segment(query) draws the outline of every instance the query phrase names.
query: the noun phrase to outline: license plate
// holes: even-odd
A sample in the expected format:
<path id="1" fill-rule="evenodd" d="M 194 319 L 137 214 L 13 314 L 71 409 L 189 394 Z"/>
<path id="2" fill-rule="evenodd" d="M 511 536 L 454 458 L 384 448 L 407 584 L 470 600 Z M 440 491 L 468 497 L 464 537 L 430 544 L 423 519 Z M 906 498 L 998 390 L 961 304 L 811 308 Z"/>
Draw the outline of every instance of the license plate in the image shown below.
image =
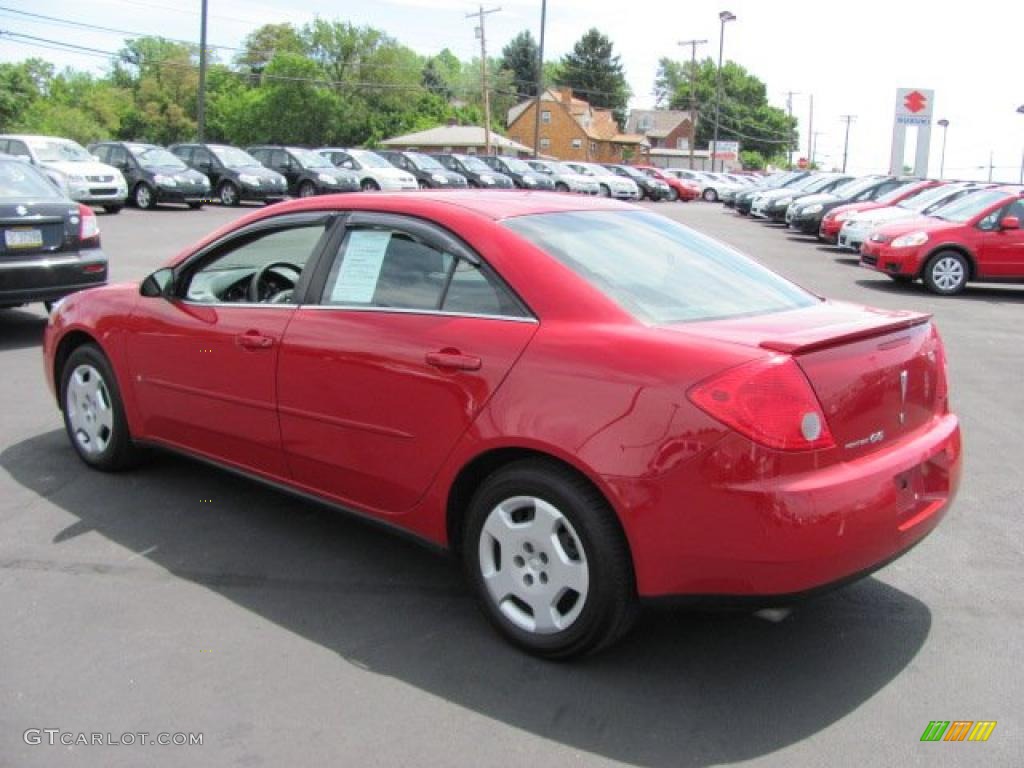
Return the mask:
<path id="1" fill-rule="evenodd" d="M 6 247 L 11 249 L 26 248 L 35 248 L 42 247 L 43 243 L 43 236 L 41 230 L 32 228 L 7 229 L 4 234 Z"/>

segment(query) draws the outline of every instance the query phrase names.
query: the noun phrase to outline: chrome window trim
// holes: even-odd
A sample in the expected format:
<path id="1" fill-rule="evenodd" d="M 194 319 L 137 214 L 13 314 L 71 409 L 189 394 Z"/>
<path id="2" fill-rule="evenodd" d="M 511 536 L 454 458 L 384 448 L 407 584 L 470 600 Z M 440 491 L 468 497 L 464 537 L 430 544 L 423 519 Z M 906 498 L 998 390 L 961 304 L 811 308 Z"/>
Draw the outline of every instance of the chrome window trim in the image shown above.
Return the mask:
<path id="1" fill-rule="evenodd" d="M 496 320 L 512 322 L 539 324 L 539 320 L 534 317 L 517 317 L 513 316 L 455 312 L 436 310 L 430 310 L 407 308 L 339 305 L 303 304 L 294 307 L 300 309 L 309 309 L 319 311 L 347 311 L 398 314 L 408 314 L 466 318 Z"/>
<path id="2" fill-rule="evenodd" d="M 265 308 L 296 309 L 301 305 L 286 303 L 233 302 L 203 302 L 177 297 L 172 300 L 189 306 L 198 307 L 214 307 Z"/>

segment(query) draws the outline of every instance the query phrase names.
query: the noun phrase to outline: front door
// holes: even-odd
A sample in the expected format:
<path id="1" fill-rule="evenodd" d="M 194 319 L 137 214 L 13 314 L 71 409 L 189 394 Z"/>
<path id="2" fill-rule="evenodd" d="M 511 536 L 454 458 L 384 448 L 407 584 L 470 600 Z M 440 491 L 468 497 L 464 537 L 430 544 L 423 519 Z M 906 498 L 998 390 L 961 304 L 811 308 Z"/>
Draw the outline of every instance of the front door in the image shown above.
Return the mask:
<path id="1" fill-rule="evenodd" d="M 978 223 L 980 233 L 978 251 L 978 260 L 979 272 L 984 276 L 998 278 L 1013 278 L 1024 279 L 1024 228 L 1003 228 L 1001 222 L 1008 217 L 1016 217 L 1019 224 L 1024 225 L 1024 201 L 1016 200 L 1009 205 L 1002 207 Z"/>
<path id="2" fill-rule="evenodd" d="M 143 436 L 282 479 L 287 475 L 281 448 L 276 399 L 276 370 L 284 332 L 295 311 L 295 289 L 325 234 L 327 216 L 285 217 L 256 224 L 197 257 L 176 275 L 174 294 L 171 298 L 142 298 L 133 319 L 132 333 L 128 335 L 128 359 L 143 423 Z"/>
<path id="3" fill-rule="evenodd" d="M 355 214 L 331 266 L 315 285 L 317 302 L 298 308 L 285 334 L 278 374 L 278 397 L 284 448 L 293 478 L 311 490 L 380 515 L 409 510 L 424 493 L 450 451 L 493 394 L 534 333 L 537 323 L 498 277 L 460 242 L 424 223 L 396 216 Z"/>

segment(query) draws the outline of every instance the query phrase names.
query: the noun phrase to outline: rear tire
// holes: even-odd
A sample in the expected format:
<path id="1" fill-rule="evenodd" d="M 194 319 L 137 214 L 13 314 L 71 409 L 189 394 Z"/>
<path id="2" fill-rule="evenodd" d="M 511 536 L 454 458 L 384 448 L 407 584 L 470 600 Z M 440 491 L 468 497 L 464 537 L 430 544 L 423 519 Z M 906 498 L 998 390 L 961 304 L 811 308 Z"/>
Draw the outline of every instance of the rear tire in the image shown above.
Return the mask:
<path id="1" fill-rule="evenodd" d="M 77 348 L 70 354 L 61 371 L 60 388 L 60 400 L 66 431 L 73 446 L 81 459 L 91 467 L 105 471 L 116 471 L 134 466 L 141 458 L 141 450 L 132 441 L 123 407 L 123 403 L 112 368 L 100 348 L 93 344 L 85 344 Z"/>
<path id="2" fill-rule="evenodd" d="M 375 180 L 367 178 L 361 182 L 361 188 L 364 192 L 373 191 L 380 191 L 380 186 Z"/>
<path id="3" fill-rule="evenodd" d="M 960 293 L 965 288 L 970 272 L 970 268 L 966 258 L 960 252 L 946 250 L 938 252 L 931 257 L 926 264 L 922 275 L 924 283 L 930 291 L 939 295 L 951 296 Z"/>
<path id="4" fill-rule="evenodd" d="M 224 181 L 218 189 L 218 195 L 221 205 L 227 207 L 235 207 L 239 205 L 240 201 L 239 189 L 231 181 Z"/>
<path id="5" fill-rule="evenodd" d="M 301 198 L 306 198 L 314 196 L 317 194 L 316 186 L 309 180 L 302 182 L 298 189 L 298 196 Z"/>
<path id="6" fill-rule="evenodd" d="M 718 198 L 717 191 L 712 188 L 706 188 L 703 193 L 703 198 L 705 201 L 710 203 L 717 202 Z"/>
<path id="7" fill-rule="evenodd" d="M 132 199 L 136 207 L 142 210 L 150 210 L 156 207 L 156 195 L 154 190 L 148 185 L 144 183 L 139 183 L 134 189 L 132 195 Z"/>
<path id="8" fill-rule="evenodd" d="M 189 209 L 194 210 L 199 210 L 203 208 L 203 203 L 195 202 L 187 203 Z"/>
<path id="9" fill-rule="evenodd" d="M 103 208 L 106 213 L 111 215 L 115 215 L 120 213 L 124 205 L 104 205 Z"/>
<path id="10" fill-rule="evenodd" d="M 679 194 L 677 190 L 673 188 L 670 188 L 668 199 L 671 202 L 675 202 L 679 200 Z"/>
<path id="11" fill-rule="evenodd" d="M 610 197 L 611 193 L 609 187 L 604 184 L 600 184 L 600 196 L 605 197 Z"/>
<path id="12" fill-rule="evenodd" d="M 507 640 L 532 654 L 551 659 L 562 659 L 593 652 L 613 642 L 628 630 L 637 614 L 635 583 L 629 550 L 611 507 L 598 491 L 579 475 L 545 460 L 530 459 L 516 462 L 499 470 L 485 480 L 470 503 L 465 520 L 463 558 L 467 576 L 487 617 Z"/>
<path id="13" fill-rule="evenodd" d="M 562 182 L 557 182 L 555 186 L 556 191 L 566 193 L 570 191 L 569 187 L 566 183 Z"/>

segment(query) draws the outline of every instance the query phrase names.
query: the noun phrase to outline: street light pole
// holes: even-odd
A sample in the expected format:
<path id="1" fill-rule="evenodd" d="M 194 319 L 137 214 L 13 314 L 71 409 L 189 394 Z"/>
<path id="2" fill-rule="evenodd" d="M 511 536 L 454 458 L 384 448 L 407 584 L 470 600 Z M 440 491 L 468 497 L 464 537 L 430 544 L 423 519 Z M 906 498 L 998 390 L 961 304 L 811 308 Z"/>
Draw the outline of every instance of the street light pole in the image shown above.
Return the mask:
<path id="1" fill-rule="evenodd" d="M 199 66 L 199 74 L 197 108 L 197 138 L 201 144 L 205 139 L 205 111 L 206 89 L 207 55 L 207 0 L 202 0 L 201 7 Z"/>
<path id="2" fill-rule="evenodd" d="M 693 40 L 679 41 L 679 46 L 689 45 L 691 49 L 690 88 L 690 133 L 688 141 L 689 149 L 689 166 L 690 170 L 694 170 L 694 147 L 696 139 L 696 128 L 697 114 L 695 92 L 696 70 L 696 51 L 697 45 L 707 44 L 707 39 L 701 40 L 691 39 Z"/>
<path id="3" fill-rule="evenodd" d="M 940 160 L 940 172 L 939 177 L 940 179 L 944 178 L 944 159 L 946 147 L 947 130 L 949 125 L 949 119 L 941 119 L 936 122 L 943 130 L 943 136 Z"/>
<path id="4" fill-rule="evenodd" d="M 720 23 L 720 46 L 717 75 L 716 94 L 715 122 L 711 156 L 711 170 L 715 171 L 715 162 L 717 151 L 719 132 L 721 94 L 722 85 L 721 80 L 724 46 L 724 28 L 726 23 L 737 19 L 736 15 L 728 11 L 723 11 L 719 13 Z"/>

